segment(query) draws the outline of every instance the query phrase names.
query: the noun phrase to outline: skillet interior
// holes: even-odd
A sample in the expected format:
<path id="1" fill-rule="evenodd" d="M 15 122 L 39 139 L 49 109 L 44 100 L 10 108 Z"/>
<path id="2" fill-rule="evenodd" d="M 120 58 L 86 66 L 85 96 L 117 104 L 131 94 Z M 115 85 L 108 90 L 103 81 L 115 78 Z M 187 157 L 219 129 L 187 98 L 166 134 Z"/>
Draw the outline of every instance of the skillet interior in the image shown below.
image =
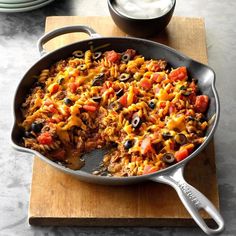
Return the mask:
<path id="1" fill-rule="evenodd" d="M 166 46 L 153 42 L 135 38 L 107 38 L 103 37 L 83 41 L 66 46 L 44 56 L 29 69 L 24 76 L 19 84 L 15 95 L 14 104 L 15 123 L 12 132 L 12 141 L 15 148 L 21 151 L 29 152 L 41 157 L 44 160 L 55 167 L 67 173 L 74 175 L 80 179 L 85 181 L 106 184 L 127 184 L 142 181 L 152 176 L 160 174 L 173 168 L 177 165 L 185 164 L 189 160 L 198 154 L 207 144 L 212 137 L 219 119 L 219 103 L 217 94 L 214 87 L 215 79 L 215 75 L 212 69 L 185 56 Z M 59 60 L 69 57 L 73 51 L 80 49 L 84 51 L 90 48 L 91 42 L 94 48 L 104 45 L 108 45 L 100 50 L 114 50 L 122 52 L 129 48 L 137 49 L 138 53 L 143 55 L 147 58 L 165 59 L 172 67 L 185 66 L 187 67 L 190 77 L 198 79 L 198 85 L 201 92 L 209 96 L 210 100 L 210 103 L 207 115 L 208 120 L 215 116 L 214 122 L 208 128 L 206 141 L 194 152 L 187 158 L 183 161 L 170 167 L 153 174 L 143 176 L 118 178 L 112 177 L 95 176 L 90 174 L 93 169 L 94 171 L 94 163 L 99 163 L 102 159 L 102 153 L 100 151 L 91 153 L 93 162 L 86 162 L 86 167 L 78 171 L 74 171 L 59 165 L 51 161 L 37 152 L 30 149 L 27 149 L 22 146 L 22 139 L 23 131 L 18 125 L 23 119 L 21 114 L 20 107 L 29 91 L 34 81 L 32 79 L 33 76 L 39 74 L 41 70 L 47 68 L 54 63 Z"/>

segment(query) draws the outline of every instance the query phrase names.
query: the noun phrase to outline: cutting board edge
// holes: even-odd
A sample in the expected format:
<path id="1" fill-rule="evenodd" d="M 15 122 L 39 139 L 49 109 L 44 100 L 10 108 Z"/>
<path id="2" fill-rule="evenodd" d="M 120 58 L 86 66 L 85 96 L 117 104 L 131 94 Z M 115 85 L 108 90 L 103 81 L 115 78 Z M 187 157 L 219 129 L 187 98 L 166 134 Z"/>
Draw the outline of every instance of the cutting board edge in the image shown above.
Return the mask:
<path id="1" fill-rule="evenodd" d="M 162 218 L 164 219 L 158 218 L 120 218 L 95 218 L 91 217 L 81 218 L 71 217 L 67 218 L 61 217 L 41 217 L 29 216 L 28 219 L 29 224 L 33 226 L 77 226 L 88 227 L 86 226 L 95 227 L 107 227 L 111 226 L 120 227 L 181 227 L 188 226 L 193 227 L 197 226 L 192 218 Z M 211 219 L 204 219 L 208 226 L 214 225 L 214 221 Z"/>

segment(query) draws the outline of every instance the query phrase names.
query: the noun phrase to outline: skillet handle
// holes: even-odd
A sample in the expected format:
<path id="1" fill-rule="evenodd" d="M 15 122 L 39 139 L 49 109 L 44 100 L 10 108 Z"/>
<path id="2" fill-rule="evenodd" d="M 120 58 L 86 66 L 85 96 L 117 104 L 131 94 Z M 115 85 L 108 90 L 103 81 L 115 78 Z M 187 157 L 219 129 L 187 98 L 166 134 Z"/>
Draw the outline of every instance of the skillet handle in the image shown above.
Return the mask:
<path id="1" fill-rule="evenodd" d="M 87 26 L 81 25 L 73 25 L 71 26 L 67 26 L 53 30 L 45 34 L 38 40 L 37 45 L 39 51 L 41 56 L 42 56 L 47 53 L 43 47 L 43 45 L 49 41 L 50 40 L 58 36 L 69 33 L 78 32 L 82 32 L 86 33 L 92 38 L 102 37 L 100 35 L 96 33 L 93 29 Z"/>
<path id="2" fill-rule="evenodd" d="M 184 164 L 173 171 L 166 174 L 150 178 L 152 181 L 164 183 L 169 185 L 173 187 L 176 191 L 182 202 L 189 213 L 195 221 L 204 232 L 209 235 L 218 234 L 224 230 L 224 221 L 222 217 L 218 211 L 208 199 L 200 192 L 192 186 L 186 182 L 183 176 Z M 199 209 L 204 209 L 212 218 L 217 224 L 217 228 L 209 228 L 199 213 Z"/>

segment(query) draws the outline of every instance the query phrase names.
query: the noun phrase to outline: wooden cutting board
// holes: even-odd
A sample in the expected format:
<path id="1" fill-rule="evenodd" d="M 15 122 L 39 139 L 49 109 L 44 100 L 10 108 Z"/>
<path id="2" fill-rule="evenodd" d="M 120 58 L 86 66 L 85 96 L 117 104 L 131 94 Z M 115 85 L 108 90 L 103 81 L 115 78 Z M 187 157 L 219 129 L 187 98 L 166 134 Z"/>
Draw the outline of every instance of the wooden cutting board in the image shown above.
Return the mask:
<path id="1" fill-rule="evenodd" d="M 152 182 L 148 182 L 130 186 L 103 186 L 85 183 L 80 181 L 53 168 L 36 157 L 34 160 L 29 211 L 29 223 L 33 225 L 62 225 L 67 226 L 71 225 L 88 226 L 185 226 L 194 225 L 193 221 L 183 206 L 174 190 L 169 186 Z M 158 36 L 151 39 L 168 45 L 203 63 L 207 63 L 207 53 L 206 48 L 204 20 L 197 18 L 174 17 L 164 32 Z M 218 209 L 219 207 L 219 201 L 216 174 L 214 152 L 214 145 L 212 141 L 206 150 L 188 164 L 185 171 L 187 180 L 209 198 Z M 68 25 L 87 25 L 93 28 L 100 34 L 104 36 L 125 36 L 125 34 L 116 27 L 110 17 L 83 17 L 74 16 L 70 17 L 48 17 L 46 21 L 46 31 Z M 46 49 L 50 51 L 68 43 L 86 38 L 86 34 L 81 34 L 75 33 L 56 38 L 46 45 Z M 206 214 L 203 214 L 204 218 L 210 222 Z"/>

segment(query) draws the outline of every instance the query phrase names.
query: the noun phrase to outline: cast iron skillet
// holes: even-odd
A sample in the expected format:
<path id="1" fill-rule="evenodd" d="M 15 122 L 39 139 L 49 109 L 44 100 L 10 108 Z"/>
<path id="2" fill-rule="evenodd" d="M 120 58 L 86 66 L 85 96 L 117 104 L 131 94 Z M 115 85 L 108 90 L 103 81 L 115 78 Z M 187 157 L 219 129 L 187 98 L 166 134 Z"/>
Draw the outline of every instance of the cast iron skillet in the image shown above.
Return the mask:
<path id="1" fill-rule="evenodd" d="M 206 197 L 196 189 L 187 183 L 183 177 L 183 173 L 186 163 L 199 154 L 207 145 L 213 136 L 219 119 L 219 102 L 217 93 L 215 87 L 215 74 L 213 70 L 207 66 L 193 60 L 185 56 L 173 49 L 161 44 L 143 39 L 124 37 L 101 37 L 92 29 L 86 26 L 68 26 L 49 32 L 38 40 L 38 47 L 41 54 L 45 54 L 26 72 L 19 84 L 15 94 L 14 103 L 14 112 L 15 120 L 11 135 L 13 146 L 17 150 L 34 154 L 49 164 L 66 173 L 74 176 L 83 181 L 99 184 L 110 185 L 123 185 L 141 182 L 148 180 L 167 184 L 171 186 L 175 189 L 184 205 L 195 221 L 206 234 L 215 234 L 224 230 L 224 221 L 218 211 Z M 23 131 L 18 124 L 23 120 L 20 107 L 33 83 L 32 77 L 58 60 L 69 57 L 72 52 L 79 49 L 84 51 L 90 48 L 92 44 L 94 48 L 100 46 L 104 46 L 103 50 L 109 50 L 124 51 L 129 48 L 135 49 L 147 58 L 163 58 L 173 67 L 186 66 L 191 77 L 198 78 L 198 84 L 202 93 L 207 94 L 210 99 L 209 108 L 207 114 L 207 118 L 212 121 L 206 135 L 206 139 L 202 145 L 198 148 L 188 157 L 184 160 L 176 164 L 165 169 L 152 174 L 130 177 L 115 177 L 97 176 L 90 174 L 101 161 L 103 156 L 101 152 L 97 150 L 87 154 L 88 158 L 86 158 L 85 165 L 81 170 L 72 170 L 53 162 L 38 152 L 27 148 L 23 147 L 22 142 Z M 65 46 L 50 53 L 46 53 L 42 45 L 54 37 L 71 32 L 84 32 L 90 35 L 90 39 L 78 42 Z M 203 209 L 216 221 L 217 227 L 213 229 L 208 227 L 199 213 L 199 209 Z"/>

